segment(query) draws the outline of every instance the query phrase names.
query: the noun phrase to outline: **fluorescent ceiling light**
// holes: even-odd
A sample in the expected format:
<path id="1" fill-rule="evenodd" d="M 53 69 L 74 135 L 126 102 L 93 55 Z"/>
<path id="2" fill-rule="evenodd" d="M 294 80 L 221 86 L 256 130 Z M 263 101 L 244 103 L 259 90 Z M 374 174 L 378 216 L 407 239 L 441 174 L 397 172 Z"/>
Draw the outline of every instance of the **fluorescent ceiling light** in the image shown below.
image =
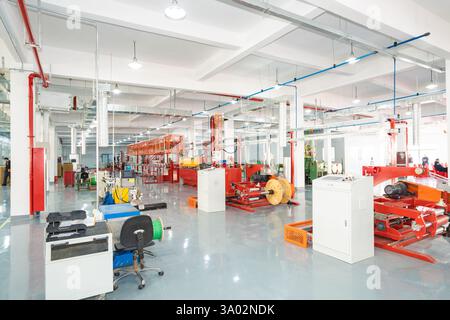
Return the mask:
<path id="1" fill-rule="evenodd" d="M 230 103 L 234 105 L 237 104 L 237 100 L 232 100 Z"/>
<path id="2" fill-rule="evenodd" d="M 164 11 L 167 18 L 174 20 L 181 20 L 185 18 L 186 16 L 186 12 L 183 8 L 178 5 L 178 1 L 176 0 L 172 0 L 170 5 Z"/>
<path id="3" fill-rule="evenodd" d="M 430 83 L 425 87 L 429 90 L 432 90 L 437 88 L 439 86 L 434 82 L 433 75 L 433 70 L 430 70 L 430 74 L 431 76 Z"/>
<path id="4" fill-rule="evenodd" d="M 138 70 L 142 68 L 142 64 L 141 64 L 136 60 L 138 59 L 134 59 L 133 61 L 128 64 L 129 67 L 134 70 Z"/>
<path id="5" fill-rule="evenodd" d="M 359 99 L 355 99 L 351 102 L 354 104 L 358 104 L 362 101 Z"/>
<path id="6" fill-rule="evenodd" d="M 429 90 L 431 90 L 436 89 L 438 86 L 436 83 L 431 83 L 425 87 Z"/>
<path id="7" fill-rule="evenodd" d="M 433 99 L 429 99 L 431 100 L 428 100 L 421 102 L 422 105 L 427 104 L 431 104 L 436 102 L 437 101 Z"/>
<path id="8" fill-rule="evenodd" d="M 131 61 L 128 65 L 131 69 L 136 70 L 142 68 L 142 64 L 138 62 L 138 60 L 136 56 L 136 41 L 133 42 L 134 46 L 134 56 L 132 62 Z"/>
<path id="9" fill-rule="evenodd" d="M 187 121 L 187 118 L 183 118 L 182 121 L 185 121 L 183 122 Z"/>
<path id="10" fill-rule="evenodd" d="M 114 95 L 120 95 L 121 93 L 121 91 L 118 85 L 119 84 L 116 84 L 112 92 L 113 92 Z"/>
<path id="11" fill-rule="evenodd" d="M 353 43 L 351 43 L 351 53 L 350 57 L 346 60 L 347 63 L 351 65 L 355 64 L 360 61 L 356 56 L 354 50 Z"/>

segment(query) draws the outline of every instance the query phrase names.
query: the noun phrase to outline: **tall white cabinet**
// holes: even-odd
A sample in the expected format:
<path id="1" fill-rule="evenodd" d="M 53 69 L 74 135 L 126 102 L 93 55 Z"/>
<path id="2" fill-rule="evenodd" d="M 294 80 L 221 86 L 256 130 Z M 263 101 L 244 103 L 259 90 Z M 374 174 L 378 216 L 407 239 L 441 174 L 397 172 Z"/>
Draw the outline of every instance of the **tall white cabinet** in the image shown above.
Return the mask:
<path id="1" fill-rule="evenodd" d="M 211 168 L 210 169 L 200 170 L 198 172 L 198 209 L 205 212 L 222 212 L 226 210 L 225 195 L 225 168 Z"/>
<path id="2" fill-rule="evenodd" d="M 373 193 L 373 177 L 356 177 L 352 179 L 347 179 L 343 176 L 326 176 L 313 181 L 313 250 L 336 258 L 349 263 L 355 263 L 374 256 L 374 216 Z"/>

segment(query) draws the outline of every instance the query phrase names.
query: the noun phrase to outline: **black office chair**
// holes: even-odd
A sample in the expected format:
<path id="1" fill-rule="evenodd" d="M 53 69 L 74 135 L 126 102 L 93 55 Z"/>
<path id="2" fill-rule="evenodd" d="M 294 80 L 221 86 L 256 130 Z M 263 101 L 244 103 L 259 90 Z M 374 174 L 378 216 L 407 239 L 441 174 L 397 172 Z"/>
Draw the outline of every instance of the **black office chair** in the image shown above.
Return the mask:
<path id="1" fill-rule="evenodd" d="M 115 276 L 117 277 L 114 282 L 114 290 L 118 289 L 118 282 L 122 279 L 130 275 L 135 275 L 140 279 L 139 289 L 143 289 L 145 286 L 145 281 L 140 273 L 147 271 L 157 271 L 159 276 L 163 276 L 164 272 L 160 268 L 150 267 L 145 267 L 144 262 L 144 255 L 147 254 L 154 255 L 144 249 L 152 245 L 153 245 L 153 224 L 151 218 L 146 215 L 139 215 L 141 216 L 132 217 L 126 220 L 121 228 L 120 237 L 120 244 L 115 245 L 115 249 L 118 251 L 131 251 L 133 254 L 133 270 L 121 269 L 120 270 L 125 272 L 121 275 L 119 270 L 115 270 Z"/>

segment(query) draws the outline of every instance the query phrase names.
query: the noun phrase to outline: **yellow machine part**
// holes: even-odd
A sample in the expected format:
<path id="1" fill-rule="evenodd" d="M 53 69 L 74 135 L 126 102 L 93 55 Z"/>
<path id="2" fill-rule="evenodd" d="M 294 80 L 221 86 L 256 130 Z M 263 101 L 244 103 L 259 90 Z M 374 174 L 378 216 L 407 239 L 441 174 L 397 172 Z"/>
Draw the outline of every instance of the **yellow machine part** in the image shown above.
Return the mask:
<path id="1" fill-rule="evenodd" d="M 114 188 L 112 194 L 115 204 L 120 204 L 129 203 L 129 188 Z"/>
<path id="2" fill-rule="evenodd" d="M 265 189 L 267 191 L 271 194 L 267 194 L 266 197 L 268 201 L 271 205 L 279 205 L 283 199 L 283 187 L 281 183 L 276 179 L 272 179 L 267 182 Z"/>
<path id="3" fill-rule="evenodd" d="M 287 179 L 283 178 L 278 178 L 278 180 L 281 184 L 283 189 L 283 197 L 281 201 L 282 204 L 287 204 L 292 198 L 292 189 L 291 185 Z"/>

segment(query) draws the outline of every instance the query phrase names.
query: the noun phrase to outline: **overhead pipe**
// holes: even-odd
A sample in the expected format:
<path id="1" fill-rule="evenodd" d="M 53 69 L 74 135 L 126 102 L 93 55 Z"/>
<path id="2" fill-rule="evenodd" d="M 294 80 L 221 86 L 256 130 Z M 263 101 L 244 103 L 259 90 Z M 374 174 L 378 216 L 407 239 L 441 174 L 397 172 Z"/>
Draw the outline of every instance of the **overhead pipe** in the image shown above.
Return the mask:
<path id="1" fill-rule="evenodd" d="M 441 89 L 443 90 L 439 90 L 430 92 L 420 93 L 418 92 L 413 94 L 400 97 L 396 97 L 396 102 L 416 98 L 424 97 L 442 94 L 446 93 L 446 89 Z M 381 100 L 367 103 L 367 105 L 361 106 L 355 106 L 344 108 L 325 111 L 325 113 L 338 113 L 343 111 L 355 109 L 359 109 L 367 106 L 371 106 L 380 104 L 392 102 L 394 99 L 384 99 L 386 100 Z"/>
<path id="2" fill-rule="evenodd" d="M 32 48 L 33 53 L 35 58 L 36 64 L 38 68 L 39 77 L 42 81 L 43 86 L 44 88 L 48 88 L 49 84 L 42 67 L 39 54 L 37 49 L 37 45 L 34 38 L 26 6 L 24 2 L 24 0 L 17 0 L 21 15 L 28 35 L 29 41 L 29 43 Z"/>
<path id="3" fill-rule="evenodd" d="M 293 83 L 313 77 L 327 72 L 333 70 L 337 69 L 350 64 L 350 61 L 345 61 L 338 64 L 334 64 L 333 66 L 323 69 L 317 71 L 294 79 L 266 88 L 241 98 L 247 100 L 255 96 L 272 90 L 277 89 L 281 86 L 285 86 Z M 399 42 L 395 42 L 391 45 L 384 49 L 387 50 L 398 47 L 403 45 L 429 36 L 431 34 L 428 32 L 421 35 L 413 37 L 403 41 Z M 379 54 L 379 51 L 372 51 L 356 58 L 357 61 L 360 61 L 375 55 Z M 227 106 L 233 104 L 232 102 L 228 102 L 206 110 L 207 112 L 215 110 L 219 108 Z M 192 115 L 197 116 L 204 112 L 199 112 Z"/>

